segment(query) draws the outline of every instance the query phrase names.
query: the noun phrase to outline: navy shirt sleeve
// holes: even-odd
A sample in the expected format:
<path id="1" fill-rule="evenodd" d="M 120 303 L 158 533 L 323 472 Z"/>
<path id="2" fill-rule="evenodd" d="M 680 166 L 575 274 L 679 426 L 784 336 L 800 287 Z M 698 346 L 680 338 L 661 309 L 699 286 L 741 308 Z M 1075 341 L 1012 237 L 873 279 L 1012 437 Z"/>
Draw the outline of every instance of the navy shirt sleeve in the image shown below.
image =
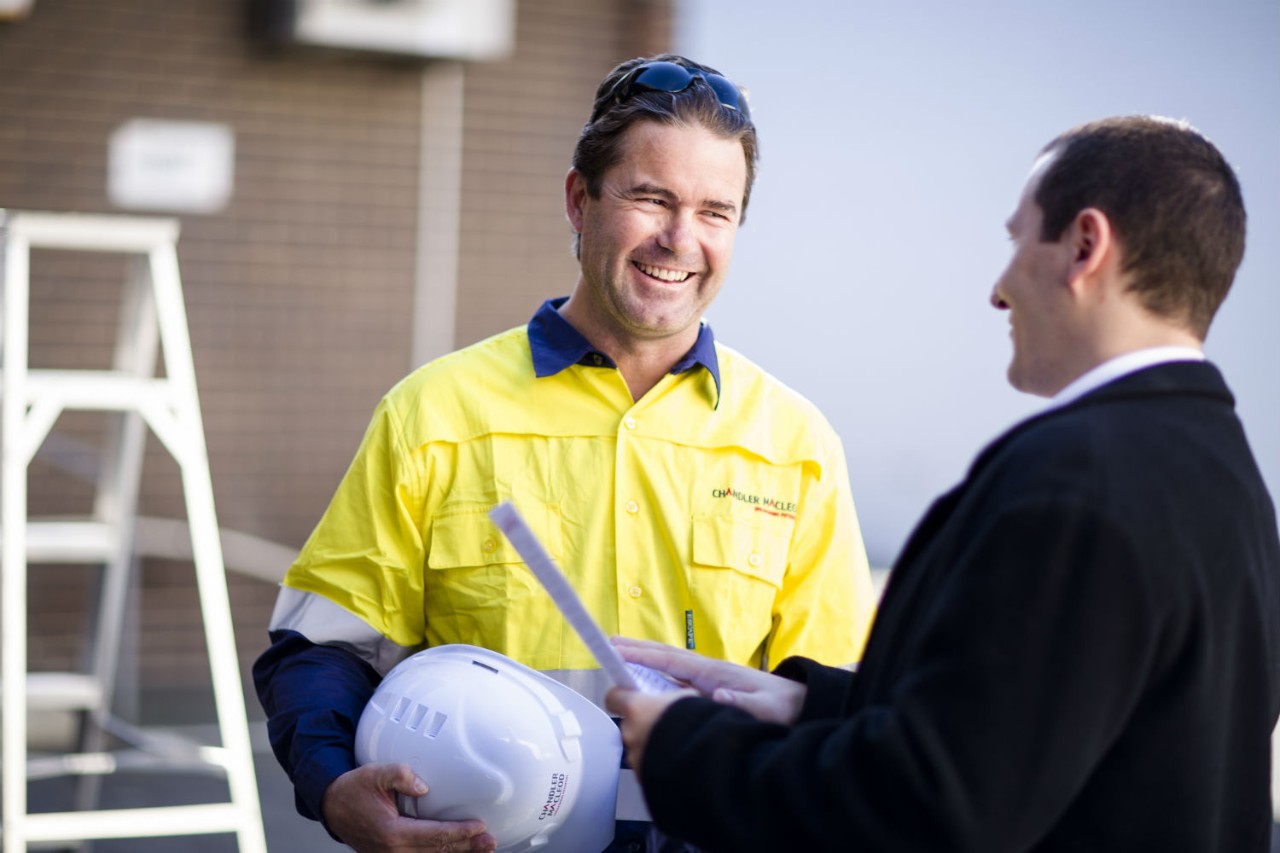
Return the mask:
<path id="1" fill-rule="evenodd" d="M 254 662 L 253 675 L 256 691 L 267 716 L 268 733 L 272 750 L 294 785 L 296 807 L 301 815 L 321 821 L 321 801 L 326 788 L 342 774 L 355 768 L 354 741 L 358 721 L 381 676 L 360 658 L 340 648 L 314 644 L 295 631 L 283 630 L 269 633 L 273 644 Z"/>

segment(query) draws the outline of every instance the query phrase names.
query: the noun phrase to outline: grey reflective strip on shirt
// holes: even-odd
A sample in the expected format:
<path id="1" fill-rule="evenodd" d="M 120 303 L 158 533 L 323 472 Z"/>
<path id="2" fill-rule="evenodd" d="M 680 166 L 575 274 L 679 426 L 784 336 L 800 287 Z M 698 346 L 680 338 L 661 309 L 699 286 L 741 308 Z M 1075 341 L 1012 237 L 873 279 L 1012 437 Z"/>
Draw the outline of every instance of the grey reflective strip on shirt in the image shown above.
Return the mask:
<path id="1" fill-rule="evenodd" d="M 603 670 L 598 668 L 586 670 L 540 670 L 547 676 L 571 689 L 586 698 L 594 704 L 603 709 L 605 693 L 613 686 L 611 681 Z"/>
<path id="2" fill-rule="evenodd" d="M 419 650 L 394 643 L 358 617 L 322 596 L 282 586 L 269 625 L 270 630 L 294 630 L 316 645 L 330 645 L 345 649 L 366 662 L 384 677 L 396 664 Z"/>
<path id="3" fill-rule="evenodd" d="M 640 821 L 652 821 L 639 781 L 632 769 L 619 769 L 619 784 L 616 802 L 615 819 L 619 820 Z"/>
<path id="4" fill-rule="evenodd" d="M 336 646 L 351 652 L 371 665 L 383 677 L 398 663 L 422 648 L 410 648 L 394 643 L 361 619 L 323 596 L 282 586 L 269 625 L 269 630 L 294 630 L 313 643 Z M 612 685 L 603 670 L 595 668 L 587 670 L 543 670 L 544 674 L 575 691 L 603 709 L 603 696 Z"/>

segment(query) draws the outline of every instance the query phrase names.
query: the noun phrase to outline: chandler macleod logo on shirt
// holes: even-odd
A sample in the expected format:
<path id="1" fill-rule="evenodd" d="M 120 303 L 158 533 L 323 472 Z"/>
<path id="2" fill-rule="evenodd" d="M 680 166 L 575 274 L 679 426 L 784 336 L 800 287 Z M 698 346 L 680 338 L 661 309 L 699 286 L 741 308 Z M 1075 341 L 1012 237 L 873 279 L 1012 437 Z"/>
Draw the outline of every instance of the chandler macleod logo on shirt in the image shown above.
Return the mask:
<path id="1" fill-rule="evenodd" d="M 718 499 L 731 498 L 752 506 L 755 511 L 777 516 L 794 518 L 798 507 L 797 502 L 781 500 L 771 497 L 752 494 L 737 490 L 732 487 L 712 488 L 712 497 Z"/>

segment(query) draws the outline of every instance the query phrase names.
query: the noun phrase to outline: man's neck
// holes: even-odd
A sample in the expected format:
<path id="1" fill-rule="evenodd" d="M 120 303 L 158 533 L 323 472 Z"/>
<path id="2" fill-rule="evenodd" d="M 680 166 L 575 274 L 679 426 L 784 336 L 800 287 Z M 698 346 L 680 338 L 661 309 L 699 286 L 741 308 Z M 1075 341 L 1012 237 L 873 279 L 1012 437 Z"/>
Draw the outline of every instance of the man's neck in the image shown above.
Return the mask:
<path id="1" fill-rule="evenodd" d="M 631 393 L 633 400 L 639 400 L 669 373 L 679 359 L 688 349 L 687 347 L 673 357 L 669 357 L 664 353 L 636 352 L 621 356 L 610 353 L 618 367 Z"/>
<path id="2" fill-rule="evenodd" d="M 1089 319 L 1087 330 L 1079 336 L 1076 351 L 1078 357 L 1071 370 L 1067 371 L 1059 388 L 1046 396 L 1056 399 L 1068 388 L 1100 367 L 1132 354 L 1166 348 L 1183 348 L 1202 351 L 1203 341 L 1187 327 L 1168 318 L 1150 313 L 1141 303 L 1137 296 L 1127 291 L 1122 291 L 1121 298 L 1113 301 L 1105 312 L 1095 312 Z"/>
<path id="3" fill-rule="evenodd" d="M 1203 348 L 1203 341 L 1188 329 L 1161 318 L 1145 317 L 1146 322 L 1138 323 L 1130 322 L 1098 341 L 1095 351 L 1095 366 L 1133 352 L 1164 347 L 1187 347 L 1199 350 Z"/>
<path id="4" fill-rule="evenodd" d="M 1204 357 L 1199 347 L 1178 346 L 1163 346 L 1134 350 L 1101 363 L 1078 377 L 1053 396 L 1050 401 L 1051 406 L 1059 406 L 1072 401 L 1102 386 L 1131 373 L 1160 364 L 1177 361 L 1201 361 Z"/>
<path id="5" fill-rule="evenodd" d="M 593 316 L 574 303 L 572 296 L 569 301 L 560 307 L 559 312 L 591 345 L 614 361 L 628 386 L 633 400 L 638 400 L 661 381 L 685 355 L 697 340 L 699 330 L 696 325 L 675 335 L 658 338 L 646 338 L 621 334 L 607 326 L 593 321 Z"/>

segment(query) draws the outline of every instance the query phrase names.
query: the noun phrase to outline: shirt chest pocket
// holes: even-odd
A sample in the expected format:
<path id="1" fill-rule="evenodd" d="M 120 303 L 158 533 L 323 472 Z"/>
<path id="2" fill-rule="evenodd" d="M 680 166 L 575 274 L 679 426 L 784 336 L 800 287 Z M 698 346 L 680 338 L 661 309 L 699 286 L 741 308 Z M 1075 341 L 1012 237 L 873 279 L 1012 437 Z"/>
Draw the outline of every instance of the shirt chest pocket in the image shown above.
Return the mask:
<path id="1" fill-rule="evenodd" d="M 725 652 L 731 659 L 746 660 L 762 645 L 772 629 L 774 604 L 782 585 L 787 563 L 788 537 L 781 531 L 771 531 L 723 516 L 694 517 L 692 561 L 687 574 L 694 611 L 711 616 L 718 621 L 715 629 L 722 637 Z"/>
<path id="2" fill-rule="evenodd" d="M 463 643 L 487 647 L 539 669 L 559 667 L 559 637 L 563 625 L 554 604 L 524 563 L 523 559 L 482 509 L 436 518 L 432 523 L 426 570 L 424 594 L 428 644 Z M 562 533 L 558 511 L 548 506 L 532 507 L 521 505 L 522 514 L 549 553 L 556 558 L 561 551 Z"/>

